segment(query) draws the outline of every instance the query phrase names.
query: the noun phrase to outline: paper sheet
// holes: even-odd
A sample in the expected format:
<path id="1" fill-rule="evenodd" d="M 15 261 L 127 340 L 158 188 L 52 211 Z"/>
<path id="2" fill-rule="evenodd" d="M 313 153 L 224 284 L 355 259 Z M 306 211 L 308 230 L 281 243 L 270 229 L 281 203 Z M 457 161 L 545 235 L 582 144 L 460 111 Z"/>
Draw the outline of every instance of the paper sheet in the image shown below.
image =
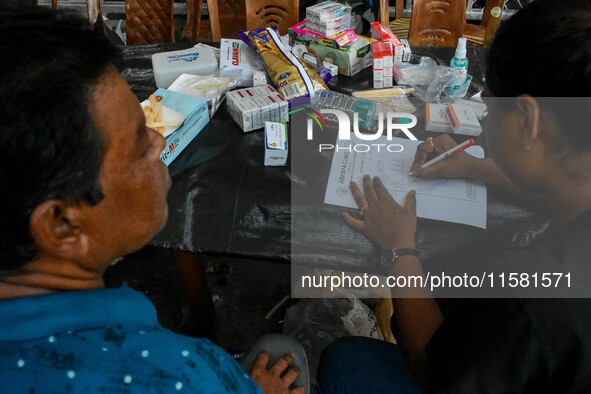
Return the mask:
<path id="1" fill-rule="evenodd" d="M 337 141 L 335 149 L 325 196 L 325 203 L 352 208 L 358 208 L 351 194 L 349 187 L 350 181 L 354 181 L 362 188 L 362 175 L 378 176 L 397 202 L 402 205 L 409 190 L 416 190 L 418 217 L 470 225 L 486 229 L 486 187 L 483 182 L 461 179 L 422 180 L 408 175 L 415 155 L 416 147 L 422 142 L 393 137 L 390 142 L 384 137 L 371 141 L 361 141 L 353 135 L 350 141 Z M 485 157 L 481 146 L 472 146 L 465 151 L 476 157 Z M 400 152 L 394 153 L 388 152 L 386 146 L 399 143 L 404 149 Z M 354 149 L 356 143 L 358 150 L 366 150 L 365 144 L 373 148 L 368 152 L 356 152 L 352 148 L 350 153 L 345 147 L 351 144 Z M 379 151 L 371 144 L 384 144 Z M 400 150 L 395 145 L 390 150 Z"/>

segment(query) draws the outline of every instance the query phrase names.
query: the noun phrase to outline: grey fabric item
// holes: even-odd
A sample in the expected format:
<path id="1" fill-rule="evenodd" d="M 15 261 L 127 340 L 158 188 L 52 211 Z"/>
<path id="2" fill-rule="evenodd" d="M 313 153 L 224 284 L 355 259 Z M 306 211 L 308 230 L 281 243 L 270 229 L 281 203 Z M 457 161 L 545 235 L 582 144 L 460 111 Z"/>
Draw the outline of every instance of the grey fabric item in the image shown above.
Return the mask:
<path id="1" fill-rule="evenodd" d="M 291 388 L 304 387 L 306 394 L 310 393 L 310 381 L 307 357 L 302 345 L 292 338 L 279 334 L 269 334 L 262 337 L 255 343 L 250 352 L 246 354 L 242 362 L 243 367 L 248 373 L 252 368 L 260 351 L 266 350 L 270 354 L 270 358 L 266 368 L 268 369 L 273 366 L 278 359 L 286 354 L 291 353 L 295 358 L 290 367 L 296 366 L 300 368 L 301 372 Z"/>

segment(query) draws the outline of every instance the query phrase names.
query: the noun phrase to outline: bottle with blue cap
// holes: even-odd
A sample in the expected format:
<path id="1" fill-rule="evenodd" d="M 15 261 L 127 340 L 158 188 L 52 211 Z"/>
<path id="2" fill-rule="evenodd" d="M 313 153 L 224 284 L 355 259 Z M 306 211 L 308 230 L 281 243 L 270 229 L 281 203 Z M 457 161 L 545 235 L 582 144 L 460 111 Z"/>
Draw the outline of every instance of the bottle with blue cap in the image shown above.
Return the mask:
<path id="1" fill-rule="evenodd" d="M 450 67 L 461 70 L 465 73 L 467 73 L 468 65 L 468 60 L 466 57 L 466 45 L 467 39 L 463 37 L 458 39 L 457 49 L 456 47 L 455 55 L 452 59 L 450 63 Z"/>

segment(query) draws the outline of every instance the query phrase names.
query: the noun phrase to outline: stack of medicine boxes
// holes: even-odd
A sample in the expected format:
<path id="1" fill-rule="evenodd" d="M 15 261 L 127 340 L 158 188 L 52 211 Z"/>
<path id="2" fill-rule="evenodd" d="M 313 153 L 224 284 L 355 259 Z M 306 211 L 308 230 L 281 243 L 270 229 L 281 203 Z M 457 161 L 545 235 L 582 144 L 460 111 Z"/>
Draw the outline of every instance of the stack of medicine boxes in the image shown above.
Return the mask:
<path id="1" fill-rule="evenodd" d="M 325 2 L 312 6 L 306 8 L 306 29 L 324 36 L 332 36 L 338 33 L 349 29 L 350 23 L 351 6 L 345 4 L 341 4 L 330 1 L 325 1 Z"/>
<path id="2" fill-rule="evenodd" d="M 378 40 L 371 43 L 372 44 L 374 83 L 374 88 L 385 88 L 393 86 L 393 65 L 400 65 L 404 62 L 410 61 L 411 54 L 410 47 L 407 40 L 399 40 L 395 34 L 387 26 L 383 26 L 380 22 L 375 22 L 371 24 L 371 34 L 373 39 Z"/>
<path id="3" fill-rule="evenodd" d="M 245 133 L 246 132 L 262 128 L 267 121 L 274 121 L 287 122 L 289 118 L 288 111 L 288 103 L 271 85 L 241 89 L 226 93 L 227 106 L 231 116 L 242 129 Z"/>
<path id="4" fill-rule="evenodd" d="M 371 43 L 373 60 L 373 88 L 385 88 L 393 86 L 392 78 L 393 74 L 393 57 L 391 45 L 386 41 L 374 41 Z"/>

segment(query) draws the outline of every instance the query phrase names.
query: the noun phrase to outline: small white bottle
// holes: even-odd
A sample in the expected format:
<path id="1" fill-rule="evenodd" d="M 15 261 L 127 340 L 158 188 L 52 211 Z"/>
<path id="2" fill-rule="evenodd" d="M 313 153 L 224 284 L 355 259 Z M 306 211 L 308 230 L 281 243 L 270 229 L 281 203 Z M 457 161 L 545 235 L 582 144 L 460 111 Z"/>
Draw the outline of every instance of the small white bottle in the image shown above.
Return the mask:
<path id="1" fill-rule="evenodd" d="M 450 62 L 450 67 L 461 70 L 465 73 L 467 73 L 468 65 L 468 60 L 466 57 L 466 38 L 462 37 L 458 39 L 457 49 L 456 47 L 455 55 Z"/>

